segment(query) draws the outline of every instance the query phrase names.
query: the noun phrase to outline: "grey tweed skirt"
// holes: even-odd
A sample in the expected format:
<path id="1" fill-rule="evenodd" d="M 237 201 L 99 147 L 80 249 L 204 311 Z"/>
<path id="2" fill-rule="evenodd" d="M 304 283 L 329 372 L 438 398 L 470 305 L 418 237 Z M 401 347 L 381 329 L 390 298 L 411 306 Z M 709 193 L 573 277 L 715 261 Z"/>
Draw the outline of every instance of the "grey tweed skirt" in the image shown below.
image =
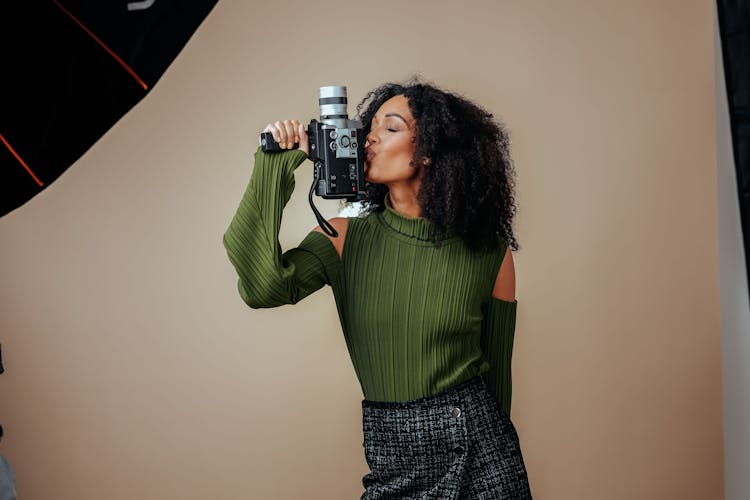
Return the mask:
<path id="1" fill-rule="evenodd" d="M 365 490 L 360 500 L 387 499 L 532 499 L 530 489 L 517 433 L 508 416 L 488 389 L 485 381 L 480 375 L 435 395 L 407 402 L 383 402 L 362 400 L 365 459 L 371 471 L 361 479 Z"/>

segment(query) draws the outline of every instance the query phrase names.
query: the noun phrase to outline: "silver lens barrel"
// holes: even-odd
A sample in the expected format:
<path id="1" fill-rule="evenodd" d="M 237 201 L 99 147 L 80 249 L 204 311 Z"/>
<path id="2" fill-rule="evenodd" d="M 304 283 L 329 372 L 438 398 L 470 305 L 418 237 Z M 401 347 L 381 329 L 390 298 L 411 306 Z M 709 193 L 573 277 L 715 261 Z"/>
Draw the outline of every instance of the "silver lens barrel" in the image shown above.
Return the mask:
<path id="1" fill-rule="evenodd" d="M 345 86 L 324 86 L 319 88 L 320 122 L 339 128 L 346 128 L 348 123 L 347 104 L 347 90 Z"/>

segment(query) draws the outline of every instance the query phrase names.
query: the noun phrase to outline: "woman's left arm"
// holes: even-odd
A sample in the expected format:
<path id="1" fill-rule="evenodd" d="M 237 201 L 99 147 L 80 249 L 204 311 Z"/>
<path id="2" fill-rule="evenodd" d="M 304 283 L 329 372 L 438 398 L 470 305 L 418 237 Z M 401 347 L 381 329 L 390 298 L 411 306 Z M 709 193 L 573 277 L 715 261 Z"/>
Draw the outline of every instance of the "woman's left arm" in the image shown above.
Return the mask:
<path id="1" fill-rule="evenodd" d="M 507 415 L 510 417 L 512 393 L 512 382 L 511 363 L 514 339 L 517 309 L 517 301 L 515 297 L 515 272 L 511 250 L 507 246 L 495 283 L 491 297 L 486 306 L 482 323 L 481 338 L 481 347 L 485 358 L 489 364 L 489 371 L 484 376 L 490 390 L 496 398 Z"/>

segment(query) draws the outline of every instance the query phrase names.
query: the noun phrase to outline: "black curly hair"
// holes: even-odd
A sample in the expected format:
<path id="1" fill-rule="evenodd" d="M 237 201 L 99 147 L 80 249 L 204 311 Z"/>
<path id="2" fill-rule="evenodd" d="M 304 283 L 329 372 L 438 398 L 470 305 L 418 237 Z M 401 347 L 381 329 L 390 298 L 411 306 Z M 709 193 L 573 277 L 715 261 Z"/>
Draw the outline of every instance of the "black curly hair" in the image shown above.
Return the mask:
<path id="1" fill-rule="evenodd" d="M 515 172 L 510 153 L 509 133 L 503 124 L 490 113 L 461 95 L 441 89 L 433 84 L 422 82 L 417 76 L 404 83 L 386 83 L 368 93 L 357 106 L 357 119 L 361 120 L 365 135 L 369 134 L 373 117 L 383 103 L 394 96 L 401 95 L 407 98 L 410 111 L 416 123 L 415 150 L 411 163 L 413 168 L 425 168 L 417 198 L 424 218 L 431 222 L 432 230 L 431 239 L 437 247 L 445 237 L 460 236 L 473 252 L 485 252 L 499 248 L 503 237 L 511 249 L 518 250 L 519 246 L 513 233 L 512 224 L 516 211 L 515 198 Z M 361 201 L 363 214 L 380 212 L 385 209 L 384 199 L 388 189 L 386 185 L 366 182 L 367 197 Z M 429 166 L 424 167 L 421 161 L 430 158 Z"/>

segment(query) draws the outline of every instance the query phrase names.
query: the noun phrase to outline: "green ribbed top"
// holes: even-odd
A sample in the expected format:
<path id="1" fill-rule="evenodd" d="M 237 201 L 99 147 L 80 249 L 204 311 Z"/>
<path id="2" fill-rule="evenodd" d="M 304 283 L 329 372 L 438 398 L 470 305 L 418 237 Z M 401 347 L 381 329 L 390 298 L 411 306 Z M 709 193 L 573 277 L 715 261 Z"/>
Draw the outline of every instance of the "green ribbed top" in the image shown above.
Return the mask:
<path id="1" fill-rule="evenodd" d="M 294 189 L 294 171 L 307 157 L 299 149 L 266 155 L 258 148 L 253 172 L 238 208 L 223 238 L 229 259 L 237 271 L 239 295 L 251 308 L 265 308 L 296 303 L 325 285 L 332 287 L 347 347 L 365 398 L 378 401 L 406 401 L 432 395 L 481 374 L 505 411 L 511 414 L 511 363 L 517 303 L 494 298 L 491 293 L 507 247 L 506 240 L 497 251 L 481 255 L 473 254 L 459 236 L 447 238 L 438 249 L 429 241 L 430 221 L 420 217 L 409 217 L 394 211 L 387 196 L 385 211 L 349 219 L 341 259 L 328 236 L 312 230 L 297 247 L 283 252 L 278 241 L 282 212 Z"/>

